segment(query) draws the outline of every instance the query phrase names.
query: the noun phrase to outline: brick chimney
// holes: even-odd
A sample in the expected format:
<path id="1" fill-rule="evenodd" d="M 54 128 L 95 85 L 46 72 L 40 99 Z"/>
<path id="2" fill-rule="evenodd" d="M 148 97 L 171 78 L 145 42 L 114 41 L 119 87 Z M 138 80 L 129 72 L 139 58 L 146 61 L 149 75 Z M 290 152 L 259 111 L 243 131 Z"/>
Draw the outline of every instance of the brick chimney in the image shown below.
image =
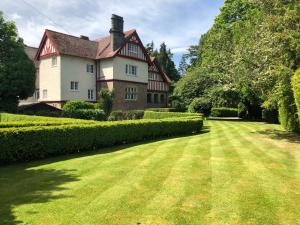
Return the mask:
<path id="1" fill-rule="evenodd" d="M 123 17 L 117 16 L 119 15 L 112 14 L 111 21 L 111 27 L 110 32 L 111 44 L 113 51 L 114 51 L 121 47 L 122 44 L 124 40 L 124 35 L 123 26 L 124 22 Z"/>

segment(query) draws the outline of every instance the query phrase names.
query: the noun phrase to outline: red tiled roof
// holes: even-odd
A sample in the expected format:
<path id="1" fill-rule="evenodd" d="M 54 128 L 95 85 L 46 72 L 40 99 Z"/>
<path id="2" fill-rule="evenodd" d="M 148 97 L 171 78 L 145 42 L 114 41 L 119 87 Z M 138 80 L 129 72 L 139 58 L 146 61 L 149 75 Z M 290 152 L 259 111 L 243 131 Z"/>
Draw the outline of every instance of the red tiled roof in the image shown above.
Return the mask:
<path id="1" fill-rule="evenodd" d="M 46 30 L 46 34 L 51 40 L 54 44 L 60 54 L 62 54 L 76 56 L 93 59 L 97 58 L 96 57 L 98 45 L 99 44 L 95 41 L 87 40 L 77 37 L 57 32 L 56 31 Z"/>
<path id="2" fill-rule="evenodd" d="M 111 57 L 115 56 L 117 53 L 123 46 L 118 49 L 114 51 L 112 51 L 112 49 L 110 41 L 110 36 L 106 36 L 106 37 L 96 40 L 98 43 L 98 49 L 96 59 L 110 58 Z M 124 33 L 125 40 L 124 43 L 126 43 L 126 39 L 129 39 L 136 31 L 137 30 L 133 29 L 125 32 Z"/>

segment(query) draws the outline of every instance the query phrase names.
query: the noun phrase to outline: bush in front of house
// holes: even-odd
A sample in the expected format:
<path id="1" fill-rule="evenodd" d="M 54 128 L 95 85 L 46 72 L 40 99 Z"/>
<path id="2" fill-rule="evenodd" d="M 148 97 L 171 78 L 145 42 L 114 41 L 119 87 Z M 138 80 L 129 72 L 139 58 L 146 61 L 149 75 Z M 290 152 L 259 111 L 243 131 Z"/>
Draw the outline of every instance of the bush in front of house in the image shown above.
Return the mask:
<path id="1" fill-rule="evenodd" d="M 205 117 L 209 116 L 211 111 L 212 105 L 209 98 L 201 97 L 197 98 L 195 98 L 191 103 L 188 108 L 188 111 L 191 113 L 200 113 L 204 114 Z"/>
<path id="2" fill-rule="evenodd" d="M 172 118 L 189 117 L 198 117 L 202 118 L 202 114 L 196 113 L 190 113 L 172 112 L 161 112 L 145 111 L 144 115 L 144 119 L 157 119 Z"/>
<path id="3" fill-rule="evenodd" d="M 213 117 L 238 117 L 238 109 L 236 108 L 218 107 L 220 108 L 213 108 L 212 107 L 210 116 Z"/>
<path id="4" fill-rule="evenodd" d="M 96 122 L 93 124 L 74 124 L 55 126 L 40 126 L 26 127 L 0 128 L 0 144 L 1 148 L 0 155 L 0 164 L 5 164 L 20 161 L 26 161 L 60 155 L 85 151 L 94 150 L 102 147 L 134 142 L 162 137 L 195 133 L 201 130 L 203 122 L 200 116 L 196 117 L 185 117 L 151 120 L 136 120 L 124 121 L 102 122 Z"/>
<path id="5" fill-rule="evenodd" d="M 63 107 L 63 116 L 65 117 L 81 119 L 90 120 L 104 121 L 107 118 L 105 113 L 101 110 L 96 107 L 98 106 L 97 104 L 81 101 L 68 101 Z"/>
<path id="6" fill-rule="evenodd" d="M 144 113 L 144 111 L 142 110 L 131 110 L 127 111 L 115 111 L 111 112 L 111 113 L 108 119 L 110 121 L 130 120 L 139 119 L 143 119 Z"/>

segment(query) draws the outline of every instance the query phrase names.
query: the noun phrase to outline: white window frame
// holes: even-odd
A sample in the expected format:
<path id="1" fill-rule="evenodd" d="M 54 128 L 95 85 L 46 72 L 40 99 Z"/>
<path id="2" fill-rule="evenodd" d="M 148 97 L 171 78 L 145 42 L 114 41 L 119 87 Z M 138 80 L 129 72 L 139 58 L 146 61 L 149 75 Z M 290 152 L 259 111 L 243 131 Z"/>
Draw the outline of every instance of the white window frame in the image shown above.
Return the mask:
<path id="1" fill-rule="evenodd" d="M 94 89 L 88 89 L 88 100 L 94 100 Z"/>
<path id="2" fill-rule="evenodd" d="M 71 81 L 70 84 L 70 91 L 79 91 L 79 81 Z"/>
<path id="3" fill-rule="evenodd" d="M 90 73 L 94 73 L 94 65 L 92 64 L 87 64 L 86 67 L 86 72 Z"/>
<path id="4" fill-rule="evenodd" d="M 137 70 L 138 70 L 137 66 L 128 64 L 126 64 L 125 73 L 130 76 L 137 76 Z"/>
<path id="5" fill-rule="evenodd" d="M 57 56 L 55 55 L 56 56 L 52 56 L 51 61 L 51 63 L 52 67 L 56 67 L 57 65 Z"/>
<path id="6" fill-rule="evenodd" d="M 132 43 L 128 43 L 128 52 L 131 54 L 137 55 L 138 53 L 138 45 Z"/>
<path id="7" fill-rule="evenodd" d="M 125 90 L 125 100 L 130 101 L 136 101 L 138 97 L 138 94 L 137 87 L 126 87 Z"/>

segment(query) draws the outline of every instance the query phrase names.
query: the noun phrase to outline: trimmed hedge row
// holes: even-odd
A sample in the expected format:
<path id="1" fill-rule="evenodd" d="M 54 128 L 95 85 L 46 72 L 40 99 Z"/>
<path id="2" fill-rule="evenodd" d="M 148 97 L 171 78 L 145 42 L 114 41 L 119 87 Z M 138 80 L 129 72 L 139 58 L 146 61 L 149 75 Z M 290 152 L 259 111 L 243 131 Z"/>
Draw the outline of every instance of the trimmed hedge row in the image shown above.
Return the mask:
<path id="1" fill-rule="evenodd" d="M 173 119 L 124 121 L 106 122 L 100 122 L 93 124 L 79 124 L 55 126 L 41 126 L 14 128 L 10 128 L 0 129 L 0 144 L 1 148 L 0 155 L 0 164 L 3 164 L 20 161 L 25 161 L 59 155 L 91 150 L 102 147 L 151 139 L 161 137 L 195 133 L 201 130 L 203 122 L 200 116 L 196 117 L 185 117 Z"/>
<path id="2" fill-rule="evenodd" d="M 66 119 L 62 118 L 58 118 L 50 117 L 38 116 L 26 115 L 18 114 L 0 113 L 0 122 L 6 122 L 25 121 L 29 122 L 42 121 L 48 122 L 49 121 L 62 121 Z"/>
<path id="3" fill-rule="evenodd" d="M 194 113 L 189 113 L 171 112 L 161 112 L 145 111 L 144 115 L 144 119 L 161 119 L 166 118 L 183 117 L 198 117 L 202 118 L 202 114 Z"/>
<path id="4" fill-rule="evenodd" d="M 180 110 L 175 108 L 149 108 L 145 110 L 147 111 L 162 112 L 180 112 Z"/>
<path id="5" fill-rule="evenodd" d="M 230 108 L 223 107 L 219 108 L 213 108 L 212 107 L 210 116 L 213 117 L 238 117 L 238 109 L 236 108 Z"/>
<path id="6" fill-rule="evenodd" d="M 130 120 L 137 119 L 142 119 L 144 115 L 144 111 L 142 110 L 131 110 L 129 111 L 113 111 L 110 115 L 108 119 L 110 121 Z"/>

